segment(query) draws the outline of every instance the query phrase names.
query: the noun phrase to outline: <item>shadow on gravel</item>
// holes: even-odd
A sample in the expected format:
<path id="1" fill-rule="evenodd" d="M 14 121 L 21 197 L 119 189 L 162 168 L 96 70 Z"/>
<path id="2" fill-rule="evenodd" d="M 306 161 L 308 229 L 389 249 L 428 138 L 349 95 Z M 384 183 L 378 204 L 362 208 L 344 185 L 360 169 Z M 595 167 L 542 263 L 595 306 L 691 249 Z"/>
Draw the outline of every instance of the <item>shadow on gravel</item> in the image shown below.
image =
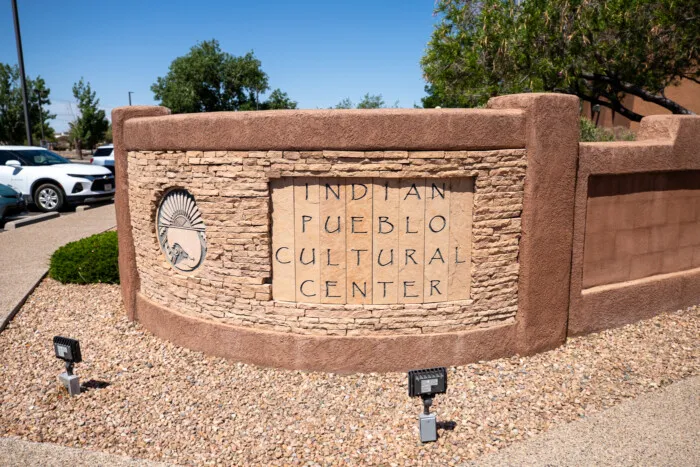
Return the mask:
<path id="1" fill-rule="evenodd" d="M 108 387 L 111 384 L 108 382 L 91 379 L 81 385 L 81 393 L 86 392 L 90 390 L 101 389 Z"/>
<path id="2" fill-rule="evenodd" d="M 438 430 L 442 430 L 453 431 L 456 427 L 456 422 L 452 421 L 438 421 L 436 425 Z"/>

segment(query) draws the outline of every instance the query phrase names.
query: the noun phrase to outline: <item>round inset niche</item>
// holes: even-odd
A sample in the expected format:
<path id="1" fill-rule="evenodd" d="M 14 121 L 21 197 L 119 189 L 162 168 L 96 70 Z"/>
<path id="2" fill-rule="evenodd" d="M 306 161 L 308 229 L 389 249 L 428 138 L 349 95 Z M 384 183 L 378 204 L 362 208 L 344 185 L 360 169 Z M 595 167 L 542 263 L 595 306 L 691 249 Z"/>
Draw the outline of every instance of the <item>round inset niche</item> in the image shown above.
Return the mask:
<path id="1" fill-rule="evenodd" d="M 201 217 L 201 213 L 194 198 L 186 189 L 176 189 L 166 192 L 161 201 L 157 213 L 157 234 L 160 247 L 171 266 L 175 269 L 182 272 L 191 272 L 200 267 L 206 256 L 207 245 L 205 231 L 205 225 Z"/>

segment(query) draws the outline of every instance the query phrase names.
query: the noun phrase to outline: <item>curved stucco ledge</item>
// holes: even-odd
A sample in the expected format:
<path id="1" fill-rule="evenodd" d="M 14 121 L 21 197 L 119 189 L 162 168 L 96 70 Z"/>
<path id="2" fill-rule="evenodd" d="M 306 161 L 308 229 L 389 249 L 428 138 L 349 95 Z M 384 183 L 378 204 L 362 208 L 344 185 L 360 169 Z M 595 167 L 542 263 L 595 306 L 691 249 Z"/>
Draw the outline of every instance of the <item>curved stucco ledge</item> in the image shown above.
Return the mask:
<path id="1" fill-rule="evenodd" d="M 504 357 L 516 353 L 516 323 L 463 332 L 423 335 L 393 335 L 348 337 L 303 335 L 268 331 L 216 323 L 209 320 L 188 316 L 155 303 L 138 293 L 136 301 L 136 320 L 152 333 L 175 344 L 214 356 L 265 366 L 302 370 L 345 372 L 386 372 L 441 365 L 454 366 L 476 361 Z"/>

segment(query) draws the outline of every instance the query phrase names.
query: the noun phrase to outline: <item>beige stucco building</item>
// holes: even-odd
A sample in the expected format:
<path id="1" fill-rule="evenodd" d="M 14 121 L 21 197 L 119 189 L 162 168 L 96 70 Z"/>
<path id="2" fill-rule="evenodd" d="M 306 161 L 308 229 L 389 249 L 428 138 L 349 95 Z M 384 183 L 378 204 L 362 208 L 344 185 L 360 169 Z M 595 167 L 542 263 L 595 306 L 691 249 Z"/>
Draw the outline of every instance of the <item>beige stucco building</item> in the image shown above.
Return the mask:
<path id="1" fill-rule="evenodd" d="M 700 84 L 688 80 L 684 80 L 677 86 L 671 86 L 666 89 L 666 96 L 671 99 L 696 113 L 700 114 Z M 655 115 L 672 114 L 669 110 L 657 105 L 643 100 L 635 96 L 628 95 L 623 101 L 626 107 L 635 112 L 645 116 Z M 640 124 L 632 121 L 606 107 L 601 107 L 600 117 L 597 125 L 610 128 L 615 127 L 622 127 L 637 131 Z M 582 114 L 587 117 L 595 119 L 591 114 L 590 103 L 584 103 Z"/>

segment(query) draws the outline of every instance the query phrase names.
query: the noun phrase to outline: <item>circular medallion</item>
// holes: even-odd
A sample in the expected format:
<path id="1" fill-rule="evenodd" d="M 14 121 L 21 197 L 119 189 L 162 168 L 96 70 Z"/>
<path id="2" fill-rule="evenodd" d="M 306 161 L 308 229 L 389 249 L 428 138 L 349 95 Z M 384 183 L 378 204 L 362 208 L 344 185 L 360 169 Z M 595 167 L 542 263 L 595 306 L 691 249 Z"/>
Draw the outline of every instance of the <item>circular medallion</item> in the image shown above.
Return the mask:
<path id="1" fill-rule="evenodd" d="M 184 272 L 190 272 L 198 268 L 202 263 L 206 254 L 206 243 L 205 228 L 200 211 L 193 196 L 187 191 L 183 189 L 168 191 L 161 201 L 157 214 L 157 233 L 160 246 L 168 261 L 174 268 Z"/>

